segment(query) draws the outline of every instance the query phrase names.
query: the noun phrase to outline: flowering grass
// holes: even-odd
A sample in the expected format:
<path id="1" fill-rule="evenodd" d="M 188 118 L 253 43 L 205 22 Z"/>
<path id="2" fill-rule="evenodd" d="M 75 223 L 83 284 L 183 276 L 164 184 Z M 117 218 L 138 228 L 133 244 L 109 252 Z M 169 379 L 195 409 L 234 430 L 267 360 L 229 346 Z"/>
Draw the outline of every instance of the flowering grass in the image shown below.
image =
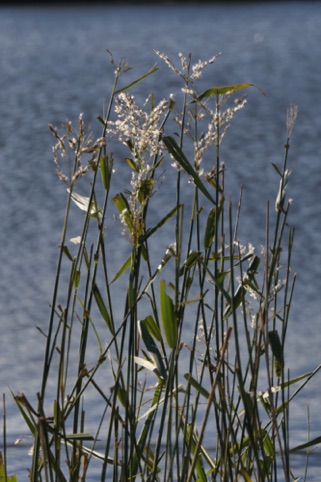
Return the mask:
<path id="1" fill-rule="evenodd" d="M 236 208 L 226 199 L 225 184 L 228 173 L 221 159 L 221 145 L 237 112 L 246 106 L 248 89 L 255 89 L 259 96 L 264 93 L 251 83 L 211 87 L 199 93 L 197 86 L 204 69 L 216 64 L 218 56 L 193 64 L 191 56 L 179 55 L 179 67 L 163 53 L 155 53 L 181 81 L 181 90 L 168 98 L 159 100 L 151 93 L 141 106 L 132 93 L 137 83 L 156 73 L 156 67 L 125 87 L 118 87 L 129 68 L 126 62 L 114 63 L 115 79 L 106 113 L 98 118 L 102 129 L 101 137 L 94 141 L 81 115 L 75 130 L 70 120 L 60 129 L 50 126 L 54 138 L 53 157 L 58 176 L 66 185 L 66 205 L 48 328 L 44 341 L 44 365 L 36 406 L 31 405 L 26 394 L 13 394 L 22 415 L 34 439 L 29 481 L 211 481 L 290 481 L 299 479 L 291 470 L 291 454 L 297 450 L 307 450 L 319 440 L 310 441 L 300 447 L 292 446 L 289 419 L 290 403 L 317 371 L 291 380 L 284 353 L 288 330 L 291 326 L 290 306 L 294 294 L 295 276 L 290 272 L 294 232 L 288 221 L 291 201 L 287 192 L 291 169 L 289 158 L 290 141 L 297 114 L 296 106 L 291 105 L 287 116 L 284 158 L 271 166 L 277 178 L 278 194 L 272 203 L 266 200 L 266 246 L 242 245 L 237 231 L 241 221 L 242 195 Z M 165 250 L 159 241 L 165 232 L 167 241 Z"/>

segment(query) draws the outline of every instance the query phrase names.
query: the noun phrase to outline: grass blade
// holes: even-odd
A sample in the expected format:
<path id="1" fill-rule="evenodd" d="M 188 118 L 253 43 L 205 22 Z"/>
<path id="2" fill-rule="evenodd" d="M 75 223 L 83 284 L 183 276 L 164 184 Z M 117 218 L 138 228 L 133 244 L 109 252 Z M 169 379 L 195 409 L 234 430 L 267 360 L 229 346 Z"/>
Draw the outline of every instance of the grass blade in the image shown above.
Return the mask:
<path id="1" fill-rule="evenodd" d="M 162 139 L 168 151 L 174 158 L 182 167 L 186 173 L 192 177 L 195 183 L 195 184 L 211 203 L 215 205 L 215 201 L 200 179 L 199 175 L 197 173 L 191 164 L 185 156 L 183 152 L 173 137 L 169 136 L 163 136 Z"/>
<path id="2" fill-rule="evenodd" d="M 175 314 L 173 301 L 166 292 L 166 288 L 165 281 L 161 279 L 160 284 L 160 304 L 161 318 L 166 340 L 170 348 L 174 349 L 176 347 L 178 336 L 178 329 Z"/>

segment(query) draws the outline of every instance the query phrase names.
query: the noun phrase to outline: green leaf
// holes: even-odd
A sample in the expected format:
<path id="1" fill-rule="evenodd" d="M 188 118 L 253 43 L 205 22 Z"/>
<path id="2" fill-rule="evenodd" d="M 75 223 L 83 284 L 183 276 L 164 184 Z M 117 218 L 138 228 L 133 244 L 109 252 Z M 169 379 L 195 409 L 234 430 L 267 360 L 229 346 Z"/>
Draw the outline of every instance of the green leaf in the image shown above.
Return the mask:
<path id="1" fill-rule="evenodd" d="M 80 270 L 76 270 L 74 273 L 73 281 L 76 289 L 78 289 L 80 281 L 81 275 L 81 274 Z"/>
<path id="2" fill-rule="evenodd" d="M 145 241 L 160 228 L 176 213 L 178 209 L 179 209 L 183 206 L 181 205 L 174 207 L 157 225 L 152 228 L 147 229 L 147 230 L 144 234 L 140 236 L 139 241 L 140 245 L 141 244 Z"/>
<path id="3" fill-rule="evenodd" d="M 224 200 L 224 198 L 222 198 L 218 207 L 216 206 L 211 209 L 208 216 L 205 230 L 204 239 L 204 246 L 207 250 L 208 249 L 210 248 L 213 241 L 214 237 L 217 232 L 217 227 L 220 215 L 222 211 Z"/>
<path id="4" fill-rule="evenodd" d="M 225 290 L 223 285 L 224 277 L 222 274 L 223 273 L 219 274 L 219 277 L 215 277 L 214 275 L 205 263 L 203 263 L 204 266 L 208 275 L 211 279 L 211 280 L 223 295 L 229 304 L 231 304 L 232 303 L 231 298 L 228 292 Z"/>
<path id="5" fill-rule="evenodd" d="M 70 261 L 73 261 L 73 257 L 72 257 L 68 248 L 65 244 L 62 248 L 62 251 L 67 257 Z"/>
<path id="6" fill-rule="evenodd" d="M 141 181 L 141 184 L 139 188 L 138 195 L 138 199 L 141 204 L 147 200 L 151 193 L 153 188 L 154 182 L 154 180 L 152 179 L 145 179 Z"/>
<path id="7" fill-rule="evenodd" d="M 299 452 L 297 451 L 302 451 L 310 447 L 312 447 L 316 445 L 321 443 L 321 436 L 319 436 L 305 443 L 292 448 L 289 452 L 292 453 Z"/>
<path id="8" fill-rule="evenodd" d="M 196 451 L 199 445 L 199 438 L 197 433 L 193 430 L 193 426 L 191 423 L 187 424 L 182 421 L 181 424 L 181 428 L 184 435 L 186 445 L 189 449 L 194 459 L 196 456 L 195 469 L 197 476 L 197 482 L 207 482 L 207 477 L 204 468 L 202 453 L 202 446 L 200 446 L 200 450 Z"/>
<path id="9" fill-rule="evenodd" d="M 128 258 L 116 274 L 112 280 L 111 283 L 113 283 L 127 270 L 131 267 L 132 263 L 132 258 L 131 254 Z"/>
<path id="10" fill-rule="evenodd" d="M 231 316 L 234 311 L 238 308 L 243 301 L 246 293 L 246 289 L 242 283 L 241 285 L 239 285 L 233 297 L 233 302 L 232 302 L 228 305 L 224 311 L 223 316 L 224 320 Z"/>
<path id="11" fill-rule="evenodd" d="M 272 351 L 274 358 L 274 364 L 277 377 L 280 378 L 282 374 L 282 369 L 284 364 L 283 357 L 283 351 L 281 343 L 278 332 L 277 330 L 273 330 L 268 332 L 268 335 Z"/>
<path id="12" fill-rule="evenodd" d="M 113 199 L 114 203 L 115 204 L 125 223 L 130 233 L 132 233 L 133 227 L 133 221 L 132 216 L 129 205 L 125 197 L 122 193 L 118 193 L 120 194 L 115 195 Z"/>
<path id="13" fill-rule="evenodd" d="M 244 480 L 244 482 L 253 482 L 253 480 L 250 476 L 247 470 L 243 467 L 240 468 L 240 473 L 242 476 Z"/>
<path id="14" fill-rule="evenodd" d="M 166 379 L 166 371 L 162 356 L 155 342 L 148 329 L 147 325 L 146 320 L 140 320 L 139 327 L 142 338 L 150 356 L 154 360 L 153 370 L 158 377 L 162 379 Z M 150 322 L 152 320 L 149 320 L 149 324 Z"/>
<path id="15" fill-rule="evenodd" d="M 102 181 L 103 185 L 106 190 L 109 190 L 110 186 L 110 168 L 108 158 L 108 156 L 101 156 L 99 159 L 99 163 Z"/>
<path id="16" fill-rule="evenodd" d="M 275 163 L 272 162 L 272 165 L 280 177 L 283 178 L 283 176 L 280 170 Z"/>
<path id="17" fill-rule="evenodd" d="M 216 207 L 213 207 L 210 211 L 207 220 L 204 237 L 204 246 L 207 250 L 211 245 L 213 241 L 216 230 L 217 223 L 216 220 Z"/>
<path id="18" fill-rule="evenodd" d="M 192 386 L 203 396 L 207 399 L 209 399 L 210 393 L 201 385 L 199 383 L 190 373 L 186 373 L 184 376 L 184 377 L 188 382 L 191 386 Z"/>
<path id="19" fill-rule="evenodd" d="M 179 272 L 179 276 L 181 276 L 184 274 L 185 270 L 189 270 L 194 267 L 197 262 L 202 259 L 202 254 L 201 252 L 191 251 L 185 260 L 182 267 L 180 268 Z"/>
<path id="20" fill-rule="evenodd" d="M 120 89 L 115 92 L 115 95 L 117 95 L 129 89 L 143 80 L 147 77 L 152 74 L 158 70 L 158 68 L 159 67 L 155 66 L 152 68 L 142 76 L 133 82 L 124 87 Z"/>
<path id="21" fill-rule="evenodd" d="M 148 315 L 144 320 L 144 322 L 148 331 L 150 334 L 152 336 L 158 340 L 160 342 L 162 339 L 161 331 L 160 331 L 159 327 L 154 319 L 151 315 Z"/>
<path id="22" fill-rule="evenodd" d="M 139 169 L 137 165 L 133 159 L 126 157 L 125 159 L 126 161 L 129 165 L 135 172 L 139 172 Z"/>
<path id="23" fill-rule="evenodd" d="M 16 474 L 15 474 L 11 476 L 6 475 L 5 466 L 3 462 L 2 454 L 0 451 L 0 482 L 18 482 L 18 479 Z"/>
<path id="24" fill-rule="evenodd" d="M 145 241 L 161 227 L 176 213 L 176 211 L 182 207 L 182 205 L 179 205 L 172 209 L 157 225 L 152 228 L 149 228 L 144 235 L 141 236 L 139 240 L 140 242 L 141 243 Z"/>
<path id="25" fill-rule="evenodd" d="M 116 388 L 117 399 L 118 398 L 123 407 L 126 407 L 128 402 L 128 397 L 126 389 L 118 385 L 116 386 L 118 387 L 111 387 L 111 391 L 113 392 Z"/>
<path id="26" fill-rule="evenodd" d="M 162 139 L 168 151 L 174 158 L 182 167 L 188 175 L 192 177 L 196 185 L 205 196 L 215 205 L 215 202 L 213 198 L 202 182 L 199 176 L 193 167 L 185 156 L 183 152 L 179 146 L 176 142 L 175 139 L 169 136 L 163 136 Z"/>
<path id="27" fill-rule="evenodd" d="M 91 441 L 95 440 L 93 436 L 91 434 L 85 433 L 76 433 L 74 434 L 67 434 L 65 438 L 67 439 L 65 440 L 72 440 Z"/>
<path id="28" fill-rule="evenodd" d="M 170 348 L 174 349 L 176 346 L 178 338 L 178 329 L 177 322 L 174 309 L 174 305 L 172 300 L 166 292 L 166 285 L 164 280 L 160 280 L 160 308 L 162 324 L 167 342 Z"/>
<path id="29" fill-rule="evenodd" d="M 271 438 L 267 432 L 264 434 L 263 441 L 264 448 L 267 454 L 271 457 L 275 457 L 275 449 L 274 444 Z"/>
<path id="30" fill-rule="evenodd" d="M 105 128 L 107 124 L 105 120 L 102 116 L 98 116 L 97 119 Z"/>
<path id="31" fill-rule="evenodd" d="M 249 266 L 247 270 L 247 275 L 250 279 L 254 279 L 254 277 L 260 264 L 261 260 L 257 255 L 253 255 L 253 256 L 249 264 Z M 246 259 L 245 257 L 244 259 Z"/>
<path id="32" fill-rule="evenodd" d="M 224 95 L 228 93 L 233 93 L 236 91 L 250 87 L 254 87 L 258 89 L 263 95 L 265 95 L 264 91 L 253 84 L 249 83 L 244 83 L 240 84 L 231 85 L 223 86 L 217 86 L 210 88 L 206 90 L 196 98 L 201 101 L 203 98 L 215 96 L 220 95 Z"/>
<path id="33" fill-rule="evenodd" d="M 11 390 L 11 393 L 25 422 L 34 438 L 36 438 L 38 433 L 38 429 L 36 420 L 33 417 L 31 413 L 28 409 L 29 405 L 29 403 L 25 397 L 24 394 L 19 394 L 15 396 L 13 392 Z"/>
<path id="34" fill-rule="evenodd" d="M 100 312 L 103 318 L 111 333 L 114 335 L 114 328 L 109 314 L 99 290 L 97 285 L 95 283 L 92 288 L 93 293 Z"/>

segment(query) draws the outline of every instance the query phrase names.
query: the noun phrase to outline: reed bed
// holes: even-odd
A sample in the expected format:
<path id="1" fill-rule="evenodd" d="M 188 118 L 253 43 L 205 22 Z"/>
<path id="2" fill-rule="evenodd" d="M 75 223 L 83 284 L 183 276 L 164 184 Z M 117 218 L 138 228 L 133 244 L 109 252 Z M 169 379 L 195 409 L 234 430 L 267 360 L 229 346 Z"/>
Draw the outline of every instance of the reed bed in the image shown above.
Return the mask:
<path id="1" fill-rule="evenodd" d="M 265 246 L 243 245 L 239 237 L 239 226 L 242 221 L 242 188 L 236 206 L 229 200 L 225 188 L 229 171 L 221 160 L 221 144 L 228 141 L 228 129 L 236 113 L 245 107 L 249 90 L 260 98 L 265 92 L 250 83 L 211 87 L 199 93 L 198 85 L 203 69 L 216 68 L 217 56 L 203 62 L 181 55 L 175 63 L 163 53 L 156 52 L 158 59 L 169 67 L 169 75 L 177 75 L 181 82 L 181 90 L 167 99 L 158 100 L 152 92 L 140 106 L 135 97 L 135 86 L 156 73 L 157 66 L 123 87 L 129 67 L 125 61 L 116 62 L 109 53 L 115 72 L 114 83 L 106 111 L 98 119 L 102 134 L 95 140 L 80 114 L 76 127 L 68 120 L 62 128 L 50 127 L 54 139 L 53 156 L 57 175 L 66 185 L 66 205 L 47 331 L 44 335 L 44 364 L 35 405 L 27 394 L 12 394 L 33 438 L 33 449 L 29 477 L 30 482 L 126 481 L 163 482 L 220 481 L 295 481 L 300 477 L 291 471 L 291 455 L 298 450 L 309 451 L 319 440 L 312 440 L 300 447 L 291 445 L 289 414 L 292 401 L 319 369 L 292 380 L 285 355 L 287 333 L 291 326 L 291 303 L 294 296 L 295 276 L 290 269 L 295 231 L 289 221 L 291 202 L 288 194 L 291 165 L 289 154 L 290 141 L 297 114 L 297 107 L 290 104 L 285 125 L 284 158 L 271 166 L 277 178 L 272 200 L 266 200 Z M 166 235 L 166 247 L 159 242 Z"/>

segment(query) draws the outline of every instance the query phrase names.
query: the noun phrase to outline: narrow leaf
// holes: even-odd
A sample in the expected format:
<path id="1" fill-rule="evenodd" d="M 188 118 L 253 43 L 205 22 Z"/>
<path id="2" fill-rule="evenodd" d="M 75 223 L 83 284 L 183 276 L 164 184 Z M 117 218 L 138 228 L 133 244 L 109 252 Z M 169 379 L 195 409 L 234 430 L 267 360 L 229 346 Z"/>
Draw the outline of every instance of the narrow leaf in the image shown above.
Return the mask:
<path id="1" fill-rule="evenodd" d="M 145 202 L 151 194 L 153 188 L 154 182 L 154 180 L 152 179 L 145 179 L 141 181 L 141 184 L 139 188 L 138 195 L 138 199 L 141 204 Z"/>
<path id="2" fill-rule="evenodd" d="M 178 330 L 177 323 L 174 310 L 174 305 L 172 300 L 166 292 L 166 288 L 165 281 L 161 279 L 160 284 L 160 306 L 161 318 L 164 331 L 167 342 L 170 348 L 175 348 L 177 343 L 178 335 Z"/>
<path id="3" fill-rule="evenodd" d="M 80 440 L 85 441 L 83 440 L 92 441 L 94 440 L 94 438 L 91 434 L 85 433 L 77 433 L 73 434 L 73 433 L 71 434 L 67 434 L 66 436 L 66 440 Z"/>
<path id="4" fill-rule="evenodd" d="M 208 216 L 205 230 L 204 241 L 204 246 L 207 250 L 211 245 L 213 241 L 216 230 L 216 207 L 213 207 L 210 211 Z"/>
<path id="5" fill-rule="evenodd" d="M 240 473 L 242 476 L 244 480 L 244 482 L 252 482 L 252 479 L 249 474 L 244 467 L 241 467 L 240 469 Z"/>
<path id="6" fill-rule="evenodd" d="M 125 223 L 130 233 L 132 232 L 133 228 L 133 221 L 132 216 L 129 205 L 125 197 L 122 193 L 118 193 L 120 194 L 115 195 L 113 199 L 114 203 L 115 204 Z"/>
<path id="7" fill-rule="evenodd" d="M 155 338 L 157 341 L 161 341 L 162 339 L 161 331 L 160 331 L 159 327 L 154 319 L 151 315 L 148 315 L 144 320 L 146 327 L 151 336 Z"/>
<path id="8" fill-rule="evenodd" d="M 215 205 L 215 201 L 200 179 L 198 174 L 185 156 L 183 152 L 179 146 L 176 142 L 175 139 L 169 136 L 163 136 L 162 138 L 166 147 L 168 151 L 174 158 L 182 167 L 188 175 L 192 177 L 196 185 L 205 196 Z"/>
<path id="9" fill-rule="evenodd" d="M 68 248 L 65 244 L 62 248 L 63 253 L 65 254 L 70 261 L 73 261 L 73 257 L 72 257 Z"/>
<path id="10" fill-rule="evenodd" d="M 244 299 L 246 293 L 246 289 L 242 283 L 241 285 L 239 285 L 233 297 L 233 301 L 228 305 L 224 311 L 223 315 L 223 319 L 226 319 L 231 316 L 236 309 L 240 306 Z"/>
<path id="11" fill-rule="evenodd" d="M 264 91 L 258 87 L 257 88 L 254 84 L 248 83 L 244 83 L 240 84 L 231 85 L 223 86 L 215 86 L 206 90 L 196 98 L 201 101 L 203 98 L 215 96 L 219 95 L 223 95 L 229 93 L 233 93 L 236 91 L 250 87 L 254 87 L 260 91 L 263 95 L 265 95 Z"/>
<path id="12" fill-rule="evenodd" d="M 211 209 L 208 216 L 205 230 L 204 239 L 204 246 L 206 249 L 210 248 L 216 233 L 217 233 L 217 229 L 218 223 L 223 206 L 224 202 L 224 198 L 222 198 L 218 207 L 216 206 Z"/>
<path id="13" fill-rule="evenodd" d="M 208 266 L 207 266 L 203 263 L 205 268 L 208 275 L 211 279 L 215 285 L 223 295 L 229 304 L 231 304 L 231 298 L 228 292 L 224 289 L 223 285 L 224 277 L 222 279 L 222 273 L 219 278 L 215 277 L 211 271 L 209 270 Z"/>
<path id="14" fill-rule="evenodd" d="M 94 296 L 100 312 L 107 326 L 112 334 L 114 334 L 114 328 L 109 314 L 97 285 L 95 283 L 92 288 Z"/>
<path id="15" fill-rule="evenodd" d="M 176 213 L 178 209 L 179 209 L 183 206 L 181 205 L 174 207 L 157 225 L 156 224 L 153 228 L 149 228 L 139 239 L 140 244 L 141 244 L 145 241 L 160 228 Z"/>
<path id="16" fill-rule="evenodd" d="M 280 378 L 282 374 L 283 363 L 283 352 L 281 343 L 278 332 L 277 330 L 271 330 L 273 331 L 269 331 L 268 335 L 272 351 L 274 358 L 274 364 L 277 377 Z"/>
<path id="17" fill-rule="evenodd" d="M 128 258 L 116 274 L 112 280 L 111 283 L 113 283 L 127 270 L 131 267 L 132 262 L 132 258 L 131 254 Z"/>
<path id="18" fill-rule="evenodd" d="M 320 436 L 303 444 L 297 446 L 291 449 L 290 448 L 290 453 L 299 452 L 297 451 L 302 451 L 308 448 L 316 445 L 321 443 L 321 436 Z"/>
<path id="19" fill-rule="evenodd" d="M 139 172 L 139 169 L 137 165 L 133 159 L 127 157 L 125 158 L 130 167 L 136 172 Z"/>
<path id="20" fill-rule="evenodd" d="M 283 176 L 280 170 L 275 163 L 272 162 L 272 165 L 280 177 L 282 178 Z"/>
<path id="21" fill-rule="evenodd" d="M 133 82 L 124 87 L 120 89 L 115 92 L 116 95 L 121 93 L 129 89 L 143 80 L 150 75 L 158 70 L 158 68 L 159 67 L 155 66 L 152 68 L 142 76 Z"/>
<path id="22" fill-rule="evenodd" d="M 101 156 L 99 159 L 99 163 L 101 176 L 103 185 L 106 190 L 109 190 L 110 186 L 110 171 L 108 159 L 108 156 Z"/>
<path id="23" fill-rule="evenodd" d="M 142 319 L 139 323 L 139 327 L 142 338 L 150 356 L 153 360 L 155 364 L 153 370 L 159 378 L 164 379 L 166 378 L 166 371 L 162 356 L 157 346 L 146 325 L 146 321 Z M 155 368 L 158 368 L 156 373 Z"/>
<path id="24" fill-rule="evenodd" d="M 207 399 L 209 399 L 210 393 L 201 385 L 199 383 L 190 373 L 186 373 L 184 376 L 184 377 L 188 382 L 191 386 L 192 386 L 203 396 Z"/>
<path id="25" fill-rule="evenodd" d="M 195 470 L 197 474 L 197 482 L 207 482 L 207 477 L 204 468 L 203 459 L 201 453 L 197 449 L 199 445 L 199 438 L 197 434 L 193 429 L 193 425 L 191 424 L 181 423 L 181 428 L 184 435 L 186 446 L 190 448 L 191 453 L 194 459 L 196 456 Z"/>

